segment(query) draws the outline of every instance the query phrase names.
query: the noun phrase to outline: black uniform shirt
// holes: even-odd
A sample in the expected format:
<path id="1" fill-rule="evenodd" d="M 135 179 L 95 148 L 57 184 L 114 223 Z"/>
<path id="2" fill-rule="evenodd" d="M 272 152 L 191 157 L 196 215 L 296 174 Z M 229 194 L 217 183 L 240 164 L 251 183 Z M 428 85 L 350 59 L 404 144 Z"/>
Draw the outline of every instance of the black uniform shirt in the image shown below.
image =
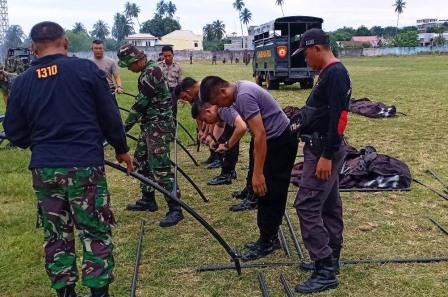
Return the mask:
<path id="1" fill-rule="evenodd" d="M 4 123 L 5 132 L 11 143 L 22 148 L 30 147 L 32 152 L 30 168 L 55 167 L 86 167 L 103 165 L 104 161 L 103 141 L 106 139 L 115 149 L 117 154 L 127 153 L 128 149 L 123 125 L 120 116 L 117 104 L 109 89 L 105 74 L 92 61 L 61 55 L 48 55 L 32 62 L 32 66 L 16 79 L 11 91 Z"/>
<path id="2" fill-rule="evenodd" d="M 325 158 L 332 159 L 334 154 L 339 148 L 347 123 L 347 117 L 349 105 L 349 101 L 351 97 L 351 83 L 348 72 L 344 66 L 340 62 L 336 62 L 321 71 L 318 81 L 312 91 L 306 103 L 307 106 L 317 108 L 328 107 L 328 112 L 321 119 L 310 126 L 304 129 L 303 134 L 312 134 L 316 132 L 321 135 L 326 137 L 326 141 L 322 155 Z"/>

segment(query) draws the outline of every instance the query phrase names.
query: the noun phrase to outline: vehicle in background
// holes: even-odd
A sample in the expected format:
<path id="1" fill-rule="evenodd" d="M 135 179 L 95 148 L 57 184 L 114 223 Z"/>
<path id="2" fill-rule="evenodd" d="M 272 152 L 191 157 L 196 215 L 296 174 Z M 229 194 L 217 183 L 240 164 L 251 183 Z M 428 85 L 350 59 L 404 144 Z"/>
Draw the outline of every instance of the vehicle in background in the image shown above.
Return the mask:
<path id="1" fill-rule="evenodd" d="M 312 28 L 322 28 L 323 19 L 315 17 L 305 16 L 290 16 L 280 18 L 255 28 L 254 42 L 253 76 L 257 84 L 261 86 L 265 82 L 268 89 L 273 90 L 279 89 L 280 83 L 290 85 L 298 82 L 303 89 L 309 89 L 313 87 L 314 83 L 314 77 L 318 72 L 311 70 L 306 63 L 303 52 L 292 57 L 291 55 L 299 46 L 301 38 L 304 32 Z"/>

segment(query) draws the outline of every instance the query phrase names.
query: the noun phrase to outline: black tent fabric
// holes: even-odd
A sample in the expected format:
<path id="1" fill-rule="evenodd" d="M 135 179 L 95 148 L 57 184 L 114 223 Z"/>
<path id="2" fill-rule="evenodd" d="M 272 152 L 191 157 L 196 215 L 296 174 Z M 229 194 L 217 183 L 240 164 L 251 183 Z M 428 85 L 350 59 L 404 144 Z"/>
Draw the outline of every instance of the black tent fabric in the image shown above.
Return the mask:
<path id="1" fill-rule="evenodd" d="M 406 189 L 411 186 L 412 176 L 408 167 L 404 162 L 389 156 L 377 153 L 374 147 L 368 146 L 359 151 L 352 147 L 348 146 L 347 156 L 343 165 L 340 171 L 340 189 L 360 188 L 383 189 Z M 300 181 L 303 169 L 303 163 L 299 163 L 294 166 L 291 175 L 291 182 L 296 186 L 300 186 Z"/>
<path id="2" fill-rule="evenodd" d="M 388 106 L 381 102 L 374 102 L 367 98 L 362 98 L 360 99 L 350 99 L 350 105 L 349 110 L 354 113 L 371 118 L 387 118 L 394 117 L 398 114 L 396 108 L 394 105 Z"/>

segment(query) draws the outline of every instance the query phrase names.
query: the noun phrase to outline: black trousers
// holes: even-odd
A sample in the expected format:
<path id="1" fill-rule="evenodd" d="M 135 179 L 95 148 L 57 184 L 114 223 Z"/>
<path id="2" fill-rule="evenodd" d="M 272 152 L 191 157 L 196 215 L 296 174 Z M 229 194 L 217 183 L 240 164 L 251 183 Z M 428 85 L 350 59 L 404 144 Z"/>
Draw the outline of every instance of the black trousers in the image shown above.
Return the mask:
<path id="1" fill-rule="evenodd" d="M 315 176 L 316 168 L 319 158 L 312 153 L 308 145 L 304 146 L 304 158 L 303 173 L 299 191 L 298 191 L 294 205 L 299 218 L 302 236 L 305 246 L 309 252 L 310 256 L 313 261 L 324 259 L 331 255 L 335 251 L 340 251 L 343 243 L 343 219 L 342 202 L 339 192 L 339 172 L 346 154 L 346 147 L 343 143 L 332 161 L 332 171 L 329 180 L 325 181 L 321 181 Z"/>
<path id="2" fill-rule="evenodd" d="M 264 174 L 267 187 L 267 192 L 265 196 L 258 198 L 258 205 L 257 222 L 260 233 L 260 238 L 262 241 L 271 240 L 277 237 L 279 227 L 282 223 L 286 205 L 291 172 L 295 161 L 298 145 L 297 138 L 292 134 L 288 128 L 281 136 L 267 140 L 267 153 L 264 168 Z"/>
<path id="3" fill-rule="evenodd" d="M 254 166 L 254 142 L 252 137 L 249 148 L 249 167 L 248 172 L 246 178 L 246 188 L 250 191 L 252 191 L 252 177 Z"/>
<path id="4" fill-rule="evenodd" d="M 222 174 L 228 174 L 235 170 L 239 155 L 239 141 L 238 143 L 234 145 L 231 149 L 225 152 L 222 156 L 222 164 L 221 166 Z M 223 133 L 218 141 L 220 143 L 224 143 L 228 141 L 232 135 L 235 129 L 233 127 L 226 125 Z"/>

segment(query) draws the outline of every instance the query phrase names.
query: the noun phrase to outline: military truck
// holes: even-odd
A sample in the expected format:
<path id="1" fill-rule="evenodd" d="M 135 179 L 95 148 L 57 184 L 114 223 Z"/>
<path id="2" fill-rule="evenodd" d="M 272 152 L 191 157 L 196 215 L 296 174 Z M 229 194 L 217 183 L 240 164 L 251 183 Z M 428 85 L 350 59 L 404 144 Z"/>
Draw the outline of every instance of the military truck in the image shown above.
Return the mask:
<path id="1" fill-rule="evenodd" d="M 19 74 L 25 71 L 29 66 L 34 57 L 31 52 L 30 49 L 21 47 L 19 48 L 8 48 L 7 55 L 5 59 L 5 66 L 4 68 L 6 72 L 15 73 Z"/>
<path id="2" fill-rule="evenodd" d="M 312 71 L 307 65 L 303 53 L 300 53 L 292 57 L 291 55 L 299 46 L 301 38 L 304 32 L 310 28 L 322 28 L 323 19 L 315 17 L 305 16 L 290 16 L 283 17 L 257 27 L 254 30 L 254 38 L 253 42 L 254 48 L 253 71 L 253 75 L 257 84 L 261 86 L 265 82 L 268 89 L 273 90 L 279 89 L 280 83 L 290 85 L 298 82 L 301 88 L 306 89 L 312 88 L 314 83 L 314 76 L 318 74 L 316 71 Z"/>

